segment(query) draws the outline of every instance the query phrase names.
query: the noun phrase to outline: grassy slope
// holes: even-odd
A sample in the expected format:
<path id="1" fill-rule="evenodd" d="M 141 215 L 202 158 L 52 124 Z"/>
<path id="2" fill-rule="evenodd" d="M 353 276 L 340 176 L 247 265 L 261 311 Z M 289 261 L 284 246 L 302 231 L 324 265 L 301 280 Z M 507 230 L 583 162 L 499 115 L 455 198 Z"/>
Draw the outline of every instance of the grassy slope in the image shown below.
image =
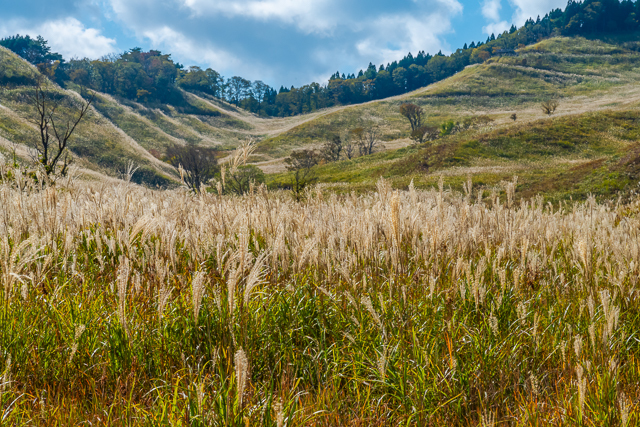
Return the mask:
<path id="1" fill-rule="evenodd" d="M 117 175 L 118 171 L 124 169 L 127 161 L 132 160 L 140 167 L 133 180 L 153 185 L 166 185 L 173 181 L 172 168 L 154 158 L 136 142 L 115 126 L 94 108 L 77 129 L 72 139 L 71 151 L 78 159 L 78 165 L 108 175 Z M 20 148 L 30 145 L 31 141 L 36 140 L 39 136 L 36 126 L 29 121 L 34 115 L 30 104 L 31 86 L 8 85 L 0 87 L 0 135 L 5 141 L 2 149 L 6 153 L 9 149 L 6 142 L 19 144 Z M 0 63 L 3 69 L 10 68 L 33 77 L 37 77 L 37 72 L 18 57 L 3 49 L 0 49 Z M 61 97 L 76 103 L 80 100 L 75 92 L 68 91 L 56 87 L 52 89 Z M 63 115 L 71 112 L 59 107 L 59 113 Z"/>
<path id="2" fill-rule="evenodd" d="M 543 193 L 551 199 L 571 197 L 583 198 L 590 193 L 608 197 L 615 196 L 620 190 L 633 191 L 640 176 L 636 166 L 640 149 L 637 143 L 640 98 L 631 85 L 640 78 L 635 68 L 640 56 L 620 47 L 599 41 L 561 38 L 544 41 L 523 49 L 519 57 L 494 59 L 485 64 L 469 67 L 454 77 L 404 97 L 347 108 L 308 123 L 263 144 L 263 150 L 271 150 L 279 155 L 297 144 L 314 143 L 313 132 L 323 131 L 327 134 L 357 124 L 362 116 L 380 123 L 385 141 L 407 137 L 407 124 L 397 111 L 398 105 L 408 99 L 422 105 L 429 113 L 428 121 L 434 125 L 446 119 L 458 120 L 476 114 L 489 114 L 495 121 L 491 127 L 471 130 L 447 137 L 427 146 L 409 147 L 381 152 L 369 157 L 322 165 L 317 168 L 318 180 L 340 189 L 340 183 L 349 183 L 348 189 L 372 189 L 380 175 L 390 179 L 398 186 L 407 186 L 412 179 L 416 185 L 435 185 L 442 174 L 446 183 L 459 188 L 471 173 L 475 183 L 487 187 L 487 194 L 499 183 L 518 174 L 520 194 L 528 196 Z M 560 107 L 555 117 L 546 118 L 539 109 L 539 101 L 556 96 L 560 97 Z M 286 173 L 271 175 L 272 185 L 286 185 L 289 179 Z M 512 112 L 517 112 L 518 120 L 514 123 L 508 118 Z"/>
<path id="3" fill-rule="evenodd" d="M 359 105 L 333 108 L 302 116 L 279 119 L 262 119 L 206 95 L 185 93 L 189 106 L 180 109 L 164 105 L 148 106 L 99 94 L 90 125 L 78 131 L 76 151 L 83 165 L 113 176 L 126 159 L 132 159 L 148 170 L 144 180 L 153 183 L 170 170 L 155 162 L 147 152 L 159 158 L 169 144 L 197 143 L 230 149 L 250 136 L 260 141 L 252 161 L 273 165 L 269 172 L 282 170 L 282 158 L 301 146 L 319 146 L 329 135 L 346 132 L 366 121 L 378 124 L 387 151 L 372 156 L 318 167 L 320 181 L 330 183 L 348 183 L 363 189 L 372 187 L 378 176 L 390 177 L 399 184 L 407 184 L 413 176 L 418 183 L 434 183 L 436 175 L 445 174 L 450 182 L 459 184 L 467 173 L 474 173 L 479 181 L 489 186 L 515 173 L 521 176 L 521 186 L 531 186 L 531 191 L 549 191 L 557 195 L 582 194 L 586 192 L 607 193 L 596 185 L 575 184 L 575 177 L 581 176 L 588 182 L 592 174 L 583 172 L 599 163 L 598 173 L 604 174 L 602 159 L 612 162 L 625 156 L 630 147 L 618 144 L 585 151 L 584 144 L 575 146 L 571 120 L 580 122 L 584 129 L 580 131 L 591 138 L 616 127 L 599 119 L 610 113 L 631 115 L 640 101 L 640 92 L 632 86 L 640 79 L 637 69 L 640 58 L 631 37 L 624 39 L 595 40 L 558 38 L 525 47 L 516 58 L 494 58 L 484 64 L 469 67 L 451 78 L 405 95 Z M 407 122 L 398 112 L 398 106 L 407 100 L 422 105 L 428 112 L 427 122 L 432 125 L 485 113 L 495 120 L 492 128 L 476 129 L 442 139 L 430 147 L 410 147 Z M 26 144 L 34 135 L 34 128 L 25 120 L 30 112 L 23 98 L 27 91 L 25 86 L 12 86 L 0 90 L 0 138 Z M 32 67 L 6 50 L 0 50 L 1 78 L 20 76 L 34 77 L 38 74 Z M 512 138 L 515 149 L 509 156 L 491 148 L 501 132 L 521 132 Z M 540 101 L 559 96 L 562 101 L 556 118 L 545 121 L 538 107 Z M 544 134 L 550 148 L 545 155 L 523 135 L 532 132 Z M 618 169 L 612 165 L 613 174 L 607 182 L 615 181 L 617 187 L 629 187 L 632 178 L 617 177 Z M 287 176 L 277 173 L 270 178 L 273 183 L 286 183 Z M 513 111 L 518 113 L 518 121 L 514 124 L 508 118 Z M 553 129 L 564 125 L 566 134 L 560 135 Z M 580 166 L 580 175 L 569 171 Z M 573 179 L 558 179 L 566 173 Z"/>
<path id="4" fill-rule="evenodd" d="M 241 119 L 235 118 L 224 112 L 224 103 L 212 103 L 192 94 L 184 93 L 189 102 L 185 108 L 175 108 L 167 105 L 147 106 L 98 93 L 91 113 L 74 134 L 72 150 L 80 166 L 107 175 L 116 176 L 130 159 L 140 166 L 133 180 L 153 185 L 165 185 L 175 180 L 176 175 L 172 168 L 155 157 L 161 157 L 167 145 L 191 143 L 201 144 L 229 149 L 235 147 L 250 134 L 254 126 Z M 8 50 L 0 47 L 0 152 L 6 157 L 12 151 L 11 144 L 18 144 L 18 152 L 25 156 L 26 148 L 38 135 L 35 126 L 29 122 L 32 114 L 29 98 L 32 86 L 39 74 L 35 68 Z M 77 93 L 55 87 L 55 91 L 61 96 L 68 99 L 77 98 Z"/>

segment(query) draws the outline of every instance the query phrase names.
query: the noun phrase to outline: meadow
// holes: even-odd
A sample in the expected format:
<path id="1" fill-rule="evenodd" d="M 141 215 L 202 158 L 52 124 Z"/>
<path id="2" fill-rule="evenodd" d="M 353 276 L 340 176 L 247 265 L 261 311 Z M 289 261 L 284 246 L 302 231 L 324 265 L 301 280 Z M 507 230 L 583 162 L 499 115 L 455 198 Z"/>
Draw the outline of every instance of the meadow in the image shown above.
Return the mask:
<path id="1" fill-rule="evenodd" d="M 102 183 L 61 180 L 54 186 L 42 185 L 4 166 L 0 167 L 0 425 L 68 426 L 72 425 L 227 426 L 528 426 L 532 425 L 637 426 L 640 372 L 640 307 L 638 277 L 640 266 L 640 199 L 621 204 L 596 202 L 545 204 L 542 197 L 520 198 L 517 178 L 503 182 L 501 191 L 476 190 L 470 177 L 460 194 L 441 185 L 430 190 L 397 190 L 381 178 L 373 192 L 337 195 L 317 185 L 299 202 L 288 194 L 257 187 L 245 196 L 190 193 L 182 189 L 156 191 L 125 182 Z"/>

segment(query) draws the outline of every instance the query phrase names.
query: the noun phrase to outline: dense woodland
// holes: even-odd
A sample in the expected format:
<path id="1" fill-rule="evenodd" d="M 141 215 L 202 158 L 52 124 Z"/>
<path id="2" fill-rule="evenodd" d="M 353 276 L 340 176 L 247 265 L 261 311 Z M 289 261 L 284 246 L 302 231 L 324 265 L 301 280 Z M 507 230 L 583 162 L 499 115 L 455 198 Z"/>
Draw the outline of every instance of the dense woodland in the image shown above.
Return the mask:
<path id="1" fill-rule="evenodd" d="M 513 25 L 510 30 L 496 36 L 492 34 L 486 41 L 467 44 L 448 56 L 438 53 L 433 56 L 422 51 L 415 56 L 410 53 L 401 60 L 377 67 L 370 63 L 367 69 L 354 74 L 335 73 L 326 84 L 313 83 L 300 87 L 274 89 L 261 81 L 252 82 L 239 76 L 225 78 L 215 70 L 196 67 L 186 68 L 171 59 L 171 55 L 152 50 L 146 53 L 137 47 L 119 55 L 111 55 L 97 60 L 77 59 L 66 61 L 59 54 L 51 52 L 45 39 L 16 36 L 0 40 L 1 44 L 37 66 L 51 78 L 63 86 L 72 83 L 120 97 L 146 103 L 168 103 L 184 108 L 186 104 L 178 88 L 203 93 L 222 99 L 262 116 L 291 116 L 333 106 L 359 103 L 405 93 L 449 77 L 471 64 L 484 62 L 491 57 L 553 36 L 564 35 L 577 35 L 638 30 L 640 26 L 640 2 L 612 0 L 588 0 L 580 2 L 570 0 L 564 11 L 557 8 L 542 18 L 530 19 L 519 30 Z"/>

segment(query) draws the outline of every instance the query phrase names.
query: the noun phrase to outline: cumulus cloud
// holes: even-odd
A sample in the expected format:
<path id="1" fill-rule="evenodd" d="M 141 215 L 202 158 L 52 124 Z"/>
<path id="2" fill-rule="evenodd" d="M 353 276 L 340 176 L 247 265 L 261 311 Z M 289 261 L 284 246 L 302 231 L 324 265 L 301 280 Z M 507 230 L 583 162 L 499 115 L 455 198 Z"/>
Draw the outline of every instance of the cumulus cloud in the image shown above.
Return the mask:
<path id="1" fill-rule="evenodd" d="M 482 13 L 485 18 L 491 21 L 495 22 L 500 21 L 500 11 L 502 7 L 500 0 L 485 0 L 482 7 Z"/>
<path id="2" fill-rule="evenodd" d="M 352 72 L 364 66 L 370 61 L 378 64 L 398 60 L 409 52 L 424 50 L 432 53 L 450 50 L 443 37 L 452 32 L 451 19 L 462 12 L 462 4 L 457 0 L 398 0 L 392 4 L 385 0 L 370 0 L 366 2 L 346 2 L 342 0 L 238 0 L 233 2 L 220 0 L 166 0 L 162 2 L 151 0 L 109 0 L 113 12 L 117 19 L 141 40 L 148 41 L 155 48 L 171 52 L 175 58 L 188 64 L 193 62 L 216 69 L 226 75 L 232 73 L 251 78 L 261 78 L 274 83 L 303 84 L 318 76 L 327 76 L 339 69 L 344 72 Z"/>
<path id="3" fill-rule="evenodd" d="M 233 55 L 221 49 L 212 48 L 201 43 L 196 43 L 182 34 L 166 26 L 164 27 L 146 31 L 142 34 L 155 45 L 163 45 L 168 47 L 170 52 L 180 52 L 181 55 L 192 58 L 199 58 L 199 62 L 212 63 L 226 63 L 233 67 L 241 66 L 241 62 Z"/>
<path id="4" fill-rule="evenodd" d="M 502 8 L 501 0 L 484 0 L 482 7 L 482 15 L 490 22 L 485 26 L 483 28 L 483 32 L 488 35 L 493 34 L 499 34 L 510 28 L 510 24 L 506 21 L 501 19 L 500 12 Z"/>
<path id="5" fill-rule="evenodd" d="M 325 19 L 331 13 L 331 0 L 240 0 L 231 2 L 224 0 L 184 0 L 184 5 L 191 10 L 195 16 L 208 16 L 220 14 L 230 17 L 244 17 L 264 21 L 275 20 L 294 25 L 306 33 L 319 32 L 323 33 L 335 26 L 335 20 Z"/>
<path id="6" fill-rule="evenodd" d="M 520 26 L 524 24 L 528 18 L 532 18 L 535 20 L 538 16 L 542 17 L 553 9 L 559 8 L 563 8 L 567 5 L 567 0 L 537 0 L 533 1 L 529 0 L 509 0 L 516 10 L 513 18 L 515 23 Z"/>
<path id="7" fill-rule="evenodd" d="M 46 22 L 40 26 L 37 32 L 47 39 L 53 50 L 58 52 L 67 58 L 74 57 L 85 58 L 97 58 L 112 52 L 116 51 L 116 40 L 103 36 L 100 31 L 94 28 L 86 28 L 81 22 L 74 18 L 68 18 L 63 20 Z"/>
<path id="8" fill-rule="evenodd" d="M 483 27 L 483 32 L 488 35 L 492 34 L 497 35 L 502 33 L 505 31 L 509 30 L 511 25 L 506 21 L 499 21 L 501 22 L 496 22 L 490 23 Z"/>
<path id="9" fill-rule="evenodd" d="M 426 20 L 407 15 L 386 16 L 378 19 L 370 24 L 372 28 L 366 32 L 366 36 L 355 43 L 358 54 L 362 59 L 367 58 L 375 64 L 389 63 L 402 57 L 409 52 L 417 53 L 422 50 L 433 53 L 437 52 L 443 48 L 443 43 L 439 36 L 451 30 L 449 21 L 439 14 L 435 14 L 426 18 Z M 424 31 L 427 27 L 432 31 Z"/>
<path id="10" fill-rule="evenodd" d="M 67 59 L 75 57 L 82 58 L 98 58 L 109 53 L 116 51 L 116 40 L 102 35 L 100 30 L 93 28 L 87 28 L 75 18 L 69 17 L 63 19 L 48 21 L 36 25 L 21 19 L 12 20 L 0 27 L 0 35 L 5 36 L 18 34 L 29 35 L 33 37 L 41 35 L 48 41 L 52 51 L 60 53 Z"/>

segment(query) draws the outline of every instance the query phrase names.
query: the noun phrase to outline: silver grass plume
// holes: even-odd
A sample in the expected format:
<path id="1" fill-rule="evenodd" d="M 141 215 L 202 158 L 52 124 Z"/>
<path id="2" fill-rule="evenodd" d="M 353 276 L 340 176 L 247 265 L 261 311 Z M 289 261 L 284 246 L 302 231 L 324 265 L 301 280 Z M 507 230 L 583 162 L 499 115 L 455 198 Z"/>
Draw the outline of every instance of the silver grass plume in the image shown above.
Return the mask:
<path id="1" fill-rule="evenodd" d="M 203 271 L 198 271 L 195 275 L 192 280 L 192 298 L 194 321 L 198 325 L 199 313 L 200 311 L 205 288 L 205 275 Z"/>
<path id="2" fill-rule="evenodd" d="M 235 369 L 237 388 L 237 395 L 240 409 L 242 405 L 243 396 L 247 381 L 249 372 L 248 360 L 244 351 L 241 347 L 235 354 L 234 358 L 235 364 Z"/>
<path id="3" fill-rule="evenodd" d="M 118 269 L 117 276 L 118 304 L 118 316 L 121 324 L 128 336 L 128 329 L 126 321 L 125 310 L 126 305 L 127 289 L 128 282 L 130 271 L 129 261 L 126 257 L 120 265 Z"/>
<path id="4" fill-rule="evenodd" d="M 284 413 L 283 404 L 281 400 L 278 400 L 274 405 L 273 409 L 276 415 L 276 426 L 279 427 L 284 427 Z"/>
<path id="5" fill-rule="evenodd" d="M 248 276 L 247 276 L 244 293 L 244 304 L 247 305 L 252 291 L 255 287 L 263 283 L 265 274 L 264 268 L 266 259 L 269 253 L 263 252 L 256 260 Z"/>
<path id="6" fill-rule="evenodd" d="M 0 379 L 0 390 L 3 394 L 10 385 L 12 381 L 12 375 L 11 371 L 12 365 L 12 361 L 11 354 L 9 354 L 6 360 L 5 367 L 2 377 Z"/>
<path id="7" fill-rule="evenodd" d="M 84 324 L 82 324 L 75 327 L 74 342 L 72 346 L 72 350 L 68 360 L 69 365 L 71 363 L 77 351 L 79 345 L 79 341 L 86 328 Z"/>

